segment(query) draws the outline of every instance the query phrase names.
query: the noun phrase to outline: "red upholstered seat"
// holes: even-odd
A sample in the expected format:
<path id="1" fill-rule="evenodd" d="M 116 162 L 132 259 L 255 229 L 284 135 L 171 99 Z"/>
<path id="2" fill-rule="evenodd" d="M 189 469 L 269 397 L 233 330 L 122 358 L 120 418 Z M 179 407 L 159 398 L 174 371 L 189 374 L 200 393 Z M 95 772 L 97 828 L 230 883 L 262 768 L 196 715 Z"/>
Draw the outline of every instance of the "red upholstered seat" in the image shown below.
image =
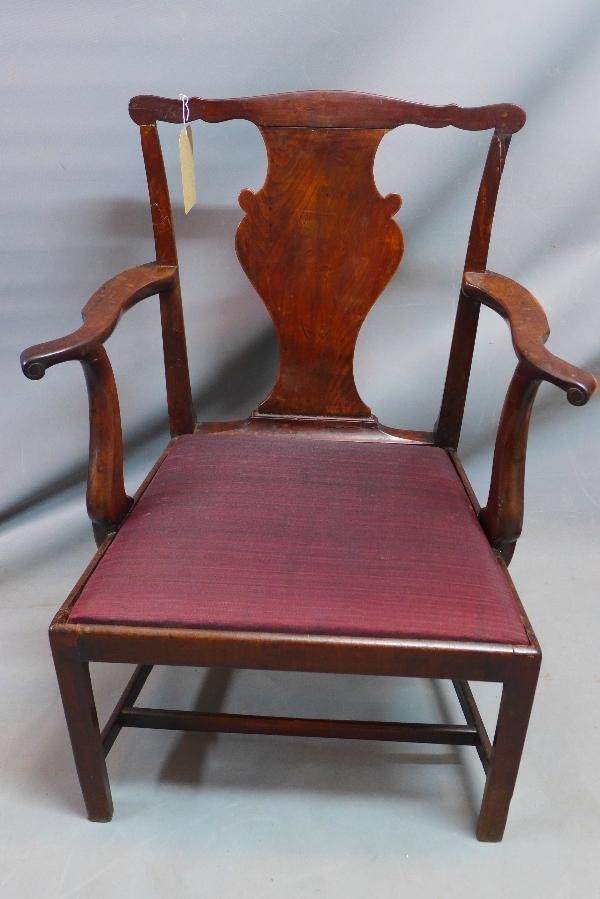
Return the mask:
<path id="1" fill-rule="evenodd" d="M 427 638 L 524 644 L 528 641 L 511 584 L 489 546 L 450 459 L 443 449 L 392 443 L 318 440 L 304 437 L 211 434 L 180 437 L 87 582 L 70 615 L 71 622 L 324 634 Z"/>

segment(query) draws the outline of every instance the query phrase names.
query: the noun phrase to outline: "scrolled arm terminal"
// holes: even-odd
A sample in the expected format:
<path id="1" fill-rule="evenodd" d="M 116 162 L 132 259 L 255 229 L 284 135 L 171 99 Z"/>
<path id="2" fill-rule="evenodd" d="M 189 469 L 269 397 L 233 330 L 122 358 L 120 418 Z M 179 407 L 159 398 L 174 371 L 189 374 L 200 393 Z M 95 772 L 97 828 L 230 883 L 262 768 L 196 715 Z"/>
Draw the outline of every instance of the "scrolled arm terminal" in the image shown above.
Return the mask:
<path id="1" fill-rule="evenodd" d="M 123 272 L 105 283 L 90 299 L 82 311 L 83 323 L 80 328 L 61 338 L 27 348 L 21 355 L 21 363 L 24 374 L 30 379 L 38 380 L 44 377 L 47 368 L 65 361 L 79 361 L 83 367 L 89 399 L 90 443 L 87 494 L 87 506 L 98 545 L 110 533 L 114 531 L 133 503 L 124 490 L 122 432 L 118 396 L 113 372 L 107 355 L 102 345 L 113 332 L 123 312 L 146 297 L 172 289 L 178 283 L 177 266 L 149 263 Z"/>
<path id="2" fill-rule="evenodd" d="M 564 390 L 570 403 L 577 406 L 586 404 L 596 389 L 597 381 L 591 373 L 576 367 L 550 353 L 544 346 L 550 332 L 546 316 L 539 302 L 523 287 L 509 278 L 487 271 L 465 273 L 462 291 L 464 295 L 493 309 L 508 321 L 518 363 L 507 392 L 500 419 L 494 452 L 492 474 L 487 504 L 479 514 L 480 521 L 492 545 L 508 564 L 511 560 L 516 542 L 522 530 L 524 507 L 524 480 L 528 431 L 532 407 L 539 386 L 542 381 L 548 381 Z"/>
<path id="3" fill-rule="evenodd" d="M 98 345 L 103 344 L 113 332 L 122 314 L 141 300 L 172 287 L 177 277 L 177 267 L 153 263 L 149 263 L 124 271 L 108 281 L 94 293 L 82 310 L 83 326 L 63 337 L 27 348 L 21 355 L 21 365 L 25 376 L 35 381 L 43 378 L 47 368 L 65 361 L 81 361 L 88 357 Z"/>
<path id="4" fill-rule="evenodd" d="M 542 306 L 532 294 L 519 284 L 508 277 L 488 271 L 480 272 L 465 272 L 463 284 L 463 292 L 496 311 L 508 321 L 516 354 L 521 363 L 529 369 L 532 379 L 544 380 L 554 384 L 564 390 L 570 403 L 577 406 L 585 405 L 597 388 L 596 378 L 590 373 L 574 366 L 549 352 L 544 345 L 550 333 L 549 325 Z"/>

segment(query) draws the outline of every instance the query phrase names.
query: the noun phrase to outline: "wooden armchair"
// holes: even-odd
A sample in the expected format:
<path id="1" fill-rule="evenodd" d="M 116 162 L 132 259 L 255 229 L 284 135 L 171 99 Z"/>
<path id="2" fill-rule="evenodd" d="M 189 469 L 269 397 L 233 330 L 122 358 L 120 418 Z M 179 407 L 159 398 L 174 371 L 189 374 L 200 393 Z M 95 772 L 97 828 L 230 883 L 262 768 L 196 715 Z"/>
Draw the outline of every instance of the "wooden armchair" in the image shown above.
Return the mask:
<path id="1" fill-rule="evenodd" d="M 268 152 L 268 174 L 261 191 L 239 194 L 244 215 L 235 243 L 240 263 L 271 314 L 279 342 L 279 377 L 270 395 L 246 421 L 197 425 L 194 419 L 171 208 L 156 122 L 181 123 L 180 101 L 143 95 L 130 101 L 130 116 L 140 126 L 157 260 L 119 274 L 98 290 L 83 309 L 83 326 L 66 337 L 27 349 L 22 356 L 23 373 L 35 380 L 60 361 L 77 360 L 83 365 L 90 405 L 90 452 L 87 503 L 99 550 L 50 626 L 50 640 L 77 768 L 89 819 L 108 822 L 113 812 L 105 759 L 122 726 L 473 745 L 487 775 L 476 835 L 487 842 L 501 840 L 517 774 L 540 665 L 541 651 L 506 570 L 523 520 L 523 486 L 528 422 L 537 387 L 544 379 L 565 390 L 570 404 L 585 405 L 596 386 L 593 376 L 553 356 L 544 347 L 549 331 L 545 313 L 531 294 L 510 279 L 485 270 L 497 192 L 511 136 L 525 124 L 522 109 L 505 104 L 477 108 L 437 107 L 354 93 L 312 92 L 226 100 L 189 99 L 190 121 L 250 120 L 260 128 Z M 353 376 L 353 357 L 359 328 L 400 262 L 404 240 L 392 217 L 401 206 L 398 195 L 380 196 L 372 179 L 375 152 L 387 130 L 405 124 L 493 131 L 475 208 L 439 420 L 432 433 L 383 427 L 358 395 Z M 250 668 L 452 679 L 466 722 L 450 725 L 265 717 L 144 708 L 135 704 L 153 664 Z M 133 499 L 124 490 L 120 414 L 114 376 L 103 344 L 126 309 L 153 294 L 159 294 L 171 441 Z M 488 501 L 481 510 L 456 455 L 481 303 L 507 319 L 518 361 L 501 414 Z M 138 666 L 103 730 L 99 730 L 89 673 L 89 661 L 134 663 Z M 502 682 L 502 696 L 494 741 L 489 740 L 469 686 L 469 680 Z"/>

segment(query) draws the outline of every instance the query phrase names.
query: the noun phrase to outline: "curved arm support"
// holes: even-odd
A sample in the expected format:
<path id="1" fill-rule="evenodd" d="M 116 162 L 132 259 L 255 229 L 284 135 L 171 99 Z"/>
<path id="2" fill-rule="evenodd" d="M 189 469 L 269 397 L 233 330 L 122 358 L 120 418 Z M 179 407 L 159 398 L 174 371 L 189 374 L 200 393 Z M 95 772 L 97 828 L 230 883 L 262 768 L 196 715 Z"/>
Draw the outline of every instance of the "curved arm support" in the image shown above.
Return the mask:
<path id="1" fill-rule="evenodd" d="M 529 425 L 533 404 L 541 381 L 538 377 L 532 379 L 525 365 L 520 361 L 511 380 L 502 410 L 494 452 L 491 481 L 487 504 L 479 513 L 479 519 L 493 548 L 499 553 L 508 566 L 512 558 L 516 543 L 522 531 L 524 512 L 524 479 Z"/>
<path id="2" fill-rule="evenodd" d="M 533 403 L 541 382 L 546 380 L 566 391 L 568 401 L 574 405 L 584 405 L 595 391 L 597 383 L 593 375 L 560 359 L 545 349 L 544 344 L 549 335 L 549 327 L 543 308 L 530 293 L 511 279 L 489 272 L 466 272 L 464 278 L 463 293 L 492 308 L 505 318 L 510 325 L 513 344 L 519 361 L 508 389 L 501 415 L 494 452 L 492 475 L 487 505 L 480 511 L 480 520 L 491 544 L 508 564 L 512 557 L 516 542 L 522 530 L 524 507 L 524 483 L 528 430 Z"/>
<path id="3" fill-rule="evenodd" d="M 177 267 L 150 263 L 124 271 L 108 281 L 94 293 L 82 310 L 83 325 L 75 331 L 61 338 L 30 347 L 21 353 L 21 363 L 24 374 L 30 379 L 37 380 L 43 378 L 47 368 L 59 363 L 73 360 L 82 361 L 97 349 L 113 332 L 122 314 L 138 302 L 152 295 L 172 289 L 177 283 Z"/>
<path id="4" fill-rule="evenodd" d="M 106 352 L 102 346 L 97 347 L 82 363 L 89 397 L 90 436 L 87 493 L 86 497 L 88 514 L 92 521 L 95 538 L 98 546 L 110 532 L 114 531 L 131 506 L 133 501 L 125 492 L 123 473 L 123 456 L 122 433 L 118 396 L 113 371 Z"/>
<path id="5" fill-rule="evenodd" d="M 31 379 L 41 379 L 48 368 L 61 362 L 75 360 L 81 362 L 86 380 L 89 402 L 90 439 L 87 494 L 87 507 L 93 526 L 96 541 L 99 545 L 109 532 L 114 531 L 132 504 L 125 491 L 123 476 L 123 452 L 121 420 L 117 390 L 111 364 L 102 344 L 113 332 L 123 312 L 146 297 L 160 292 L 162 314 L 162 300 L 178 289 L 177 267 L 150 263 L 123 272 L 104 284 L 91 298 L 82 310 L 83 324 L 79 329 L 64 337 L 31 347 L 22 353 L 21 362 L 24 374 Z"/>

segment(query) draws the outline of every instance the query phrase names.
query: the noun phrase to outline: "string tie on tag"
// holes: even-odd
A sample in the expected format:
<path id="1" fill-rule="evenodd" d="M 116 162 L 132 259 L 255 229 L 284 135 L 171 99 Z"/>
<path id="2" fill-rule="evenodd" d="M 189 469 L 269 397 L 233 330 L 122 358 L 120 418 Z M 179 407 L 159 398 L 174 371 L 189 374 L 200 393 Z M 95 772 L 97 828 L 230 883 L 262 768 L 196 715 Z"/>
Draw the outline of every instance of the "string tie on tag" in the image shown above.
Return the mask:
<path id="1" fill-rule="evenodd" d="M 192 129 L 190 123 L 189 98 L 185 93 L 180 93 L 179 98 L 182 105 L 182 125 L 179 137 L 179 150 L 185 215 L 187 215 L 196 202 L 196 188 L 194 166 Z"/>
<path id="2" fill-rule="evenodd" d="M 179 93 L 179 98 L 182 103 L 182 122 L 185 127 L 189 121 L 190 114 L 189 111 L 189 97 L 183 93 Z"/>

